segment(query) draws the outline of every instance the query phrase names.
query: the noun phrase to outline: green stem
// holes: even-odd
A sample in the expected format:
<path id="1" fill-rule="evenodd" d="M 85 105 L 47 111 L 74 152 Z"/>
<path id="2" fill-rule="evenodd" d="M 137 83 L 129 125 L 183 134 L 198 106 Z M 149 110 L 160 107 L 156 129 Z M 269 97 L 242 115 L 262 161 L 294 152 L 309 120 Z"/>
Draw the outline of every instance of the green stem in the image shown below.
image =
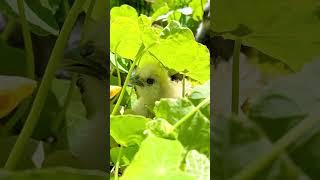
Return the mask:
<path id="1" fill-rule="evenodd" d="M 15 113 L 9 120 L 5 125 L 4 130 L 5 128 L 5 134 L 8 134 L 13 128 L 19 120 L 27 111 L 29 107 L 29 106 L 32 102 L 32 97 L 30 97 L 26 99 L 17 107 L 17 111 Z"/>
<path id="2" fill-rule="evenodd" d="M 59 129 L 63 120 L 64 120 L 65 115 L 68 108 L 71 102 L 74 91 L 76 87 L 76 83 L 78 78 L 78 74 L 73 74 L 71 81 L 70 86 L 68 90 L 67 95 L 64 101 L 64 104 L 62 109 L 58 114 L 56 119 L 53 125 L 52 126 L 52 132 L 57 133 L 55 134 L 59 133 Z"/>
<path id="3" fill-rule="evenodd" d="M 81 44 L 83 44 L 85 40 L 85 35 L 88 31 L 89 25 L 89 21 L 91 17 L 94 7 L 96 3 L 96 0 L 91 0 L 91 1 L 88 8 L 85 18 L 83 26 L 83 29 L 81 35 Z"/>
<path id="4" fill-rule="evenodd" d="M 232 113 L 237 114 L 238 114 L 239 106 L 239 63 L 240 53 L 241 43 L 241 39 L 237 39 L 235 42 L 234 46 L 233 57 L 232 77 L 232 108 L 231 106 Z"/>
<path id="5" fill-rule="evenodd" d="M 118 86 L 121 86 L 121 80 L 120 71 L 118 65 L 118 60 L 117 62 L 118 59 L 117 50 L 119 46 L 121 41 L 119 41 L 115 48 L 115 55 L 114 53 L 115 57 L 115 60 L 117 73 L 118 81 Z"/>
<path id="6" fill-rule="evenodd" d="M 176 123 L 174 124 L 173 129 L 174 130 L 178 128 L 180 126 L 192 116 L 203 107 L 210 103 L 210 98 L 208 97 L 205 99 L 199 104 L 191 111 L 182 118 Z"/>
<path id="7" fill-rule="evenodd" d="M 182 97 L 185 97 L 185 74 L 183 74 L 182 88 Z"/>
<path id="8" fill-rule="evenodd" d="M 117 102 L 111 114 L 112 115 L 116 115 L 116 113 L 117 113 L 120 106 L 120 104 L 124 96 L 125 90 L 129 82 L 130 78 L 131 75 L 135 66 L 144 53 L 152 46 L 155 44 L 153 44 L 151 45 L 147 48 L 146 49 L 144 45 L 141 45 L 141 46 L 135 58 L 134 59 L 133 64 L 131 66 L 127 75 L 123 86 Z"/>
<path id="9" fill-rule="evenodd" d="M 73 5 L 67 17 L 56 42 L 54 47 L 42 80 L 30 112 L 22 130 L 13 148 L 5 165 L 5 170 L 14 170 L 16 166 L 19 161 L 21 156 L 36 125 L 38 121 L 39 116 L 43 107 L 53 79 L 54 78 L 54 74 L 56 70 L 59 65 L 60 61 L 63 57 L 64 50 L 69 36 L 76 21 L 78 16 L 82 9 L 82 6 L 85 1 L 81 0 L 76 0 Z"/>
<path id="10" fill-rule="evenodd" d="M 309 119 L 305 119 L 293 128 L 274 144 L 272 148 L 267 154 L 260 158 L 256 160 L 255 160 L 248 165 L 241 171 L 235 176 L 231 179 L 234 180 L 249 180 L 254 179 L 255 175 L 260 172 L 273 162 L 278 156 L 285 152 L 285 150 L 288 146 L 296 141 L 300 137 L 306 133 L 319 124 L 319 119 L 316 117 L 310 117 L 309 115 Z"/>
<path id="11" fill-rule="evenodd" d="M 118 57 L 116 53 L 115 55 L 115 60 L 117 73 L 118 81 L 118 86 L 121 86 L 121 80 L 120 71 L 118 65 L 117 59 Z"/>
<path id="12" fill-rule="evenodd" d="M 121 145 L 120 148 L 119 153 L 117 157 L 117 161 L 115 167 L 115 180 L 118 180 L 119 168 L 120 160 L 122 153 L 123 148 Z"/>
<path id="13" fill-rule="evenodd" d="M 1 35 L 2 40 L 5 42 L 8 40 L 11 34 L 15 28 L 16 27 L 16 23 L 14 19 L 15 18 L 9 17 L 6 26 Z"/>
<path id="14" fill-rule="evenodd" d="M 25 47 L 26 53 L 27 71 L 27 76 L 32 79 L 36 78 L 35 77 L 35 67 L 33 49 L 31 35 L 26 18 L 24 4 L 24 0 L 18 0 L 18 8 L 20 16 L 21 26 L 22 24 L 22 30 Z"/>

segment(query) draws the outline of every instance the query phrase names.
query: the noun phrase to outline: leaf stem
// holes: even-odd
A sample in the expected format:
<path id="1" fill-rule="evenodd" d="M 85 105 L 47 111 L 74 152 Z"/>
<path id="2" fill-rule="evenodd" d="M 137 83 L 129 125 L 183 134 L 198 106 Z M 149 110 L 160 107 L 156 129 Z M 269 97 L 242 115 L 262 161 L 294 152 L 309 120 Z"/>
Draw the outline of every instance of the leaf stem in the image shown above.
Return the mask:
<path id="1" fill-rule="evenodd" d="M 115 54 L 115 60 L 117 73 L 118 81 L 118 86 L 121 86 L 121 81 L 120 70 L 119 70 L 117 58 L 118 58 L 117 54 Z"/>
<path id="2" fill-rule="evenodd" d="M 115 48 L 115 55 L 114 53 L 116 66 L 118 81 L 118 86 L 122 87 L 121 86 L 121 80 L 120 71 L 118 65 L 118 59 L 117 50 L 119 46 L 121 41 L 119 41 Z"/>
<path id="3" fill-rule="evenodd" d="M 293 128 L 276 142 L 268 153 L 262 157 L 255 160 L 245 167 L 245 168 L 232 178 L 232 180 L 249 180 L 254 179 L 254 176 L 269 165 L 271 163 L 280 155 L 285 152 L 285 150 L 289 145 L 293 143 L 300 137 L 305 133 L 309 131 L 320 123 L 318 117 L 311 116 L 311 118 L 309 115 L 309 119 L 305 119 Z"/>
<path id="4" fill-rule="evenodd" d="M 29 106 L 32 102 L 32 97 L 29 97 L 23 101 L 17 108 L 16 112 L 14 114 L 5 125 L 4 130 L 5 128 L 5 134 L 8 135 L 8 134 L 13 128 L 22 116 L 26 113 L 27 113 Z"/>
<path id="5" fill-rule="evenodd" d="M 120 146 L 120 148 L 119 153 L 117 157 L 117 161 L 115 167 L 115 180 L 118 180 L 119 167 L 121 155 L 122 155 L 123 146 Z"/>
<path id="6" fill-rule="evenodd" d="M 185 74 L 183 74 L 182 87 L 182 97 L 185 97 Z"/>
<path id="7" fill-rule="evenodd" d="M 15 28 L 16 27 L 16 23 L 14 19 L 15 18 L 9 17 L 8 16 L 8 20 L 5 28 L 1 34 L 1 37 L 4 42 L 5 42 L 9 39 L 12 32 Z"/>
<path id="8" fill-rule="evenodd" d="M 129 82 L 129 80 L 135 66 L 142 56 L 150 47 L 154 45 L 154 44 L 151 45 L 147 48 L 142 44 L 135 58 L 134 59 L 133 63 L 130 68 L 127 75 L 123 86 L 117 102 L 113 110 L 112 111 L 111 115 L 116 115 L 120 106 L 120 104 L 124 96 L 125 90 Z"/>
<path id="9" fill-rule="evenodd" d="M 38 121 L 39 116 L 43 107 L 54 76 L 54 74 L 63 56 L 64 50 L 69 36 L 76 21 L 78 16 L 82 9 L 82 6 L 85 1 L 81 0 L 76 0 L 71 8 L 59 35 L 54 47 L 51 55 L 45 72 L 33 104 L 31 110 L 29 114 L 22 130 L 12 150 L 6 163 L 4 168 L 7 170 L 14 170 L 17 164 L 18 163 L 26 145 Z"/>
<path id="10" fill-rule="evenodd" d="M 182 118 L 176 123 L 174 125 L 172 130 L 174 130 L 178 128 L 180 126 L 192 116 L 203 107 L 210 103 L 210 98 L 208 97 L 205 99 L 200 103 L 191 111 Z"/>
<path id="11" fill-rule="evenodd" d="M 18 0 L 18 7 L 22 29 L 23 37 L 25 46 L 27 67 L 27 76 L 32 79 L 36 78 L 35 77 L 35 66 L 34 59 L 33 48 L 30 30 L 29 31 L 28 23 L 26 19 L 24 4 L 24 0 Z"/>
<path id="12" fill-rule="evenodd" d="M 241 45 L 241 39 L 239 39 L 235 40 L 233 55 L 233 59 L 232 76 L 232 103 L 231 107 L 232 113 L 236 114 L 237 116 L 239 109 L 239 61 Z"/>

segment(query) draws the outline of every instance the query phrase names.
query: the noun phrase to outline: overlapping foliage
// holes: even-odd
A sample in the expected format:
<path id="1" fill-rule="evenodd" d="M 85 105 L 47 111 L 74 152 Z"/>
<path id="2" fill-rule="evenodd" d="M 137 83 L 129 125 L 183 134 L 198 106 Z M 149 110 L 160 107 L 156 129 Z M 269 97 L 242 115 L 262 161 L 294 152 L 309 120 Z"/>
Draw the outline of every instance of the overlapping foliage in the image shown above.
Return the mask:
<path id="1" fill-rule="evenodd" d="M 176 20 L 170 20 L 163 26 L 155 25 L 158 17 L 169 12 L 170 8 L 181 8 L 185 5 L 165 3 L 158 1 L 153 6 L 154 14 L 149 16 L 143 14 L 139 15 L 133 7 L 126 5 L 111 8 L 111 39 L 110 43 L 112 63 L 114 71 L 118 71 L 125 76 L 129 76 L 130 68 L 142 46 L 146 48 L 138 65 L 141 65 L 151 60 L 160 61 L 167 69 L 183 74 L 199 84 L 183 98 L 177 99 L 162 99 L 157 101 L 153 110 L 155 117 L 151 119 L 142 116 L 127 114 L 111 115 L 111 124 L 110 129 L 111 137 L 115 144 L 111 148 L 110 152 L 113 168 L 112 174 L 118 178 L 118 170 L 123 173 L 119 179 L 209 179 L 210 135 L 209 91 L 210 87 L 209 74 L 209 51 L 205 46 L 195 41 L 194 34 L 187 26 Z M 122 100 L 121 107 L 129 111 L 136 99 L 134 89 L 123 86 L 126 92 Z M 111 85 L 119 85 L 118 80 L 119 72 L 111 77 Z M 191 116 L 183 123 L 176 127 L 174 126 L 186 116 Z M 194 17 L 199 16 L 199 9 L 194 9 Z M 197 106 L 202 108 L 196 111 Z M 205 101 L 205 105 L 200 105 Z"/>

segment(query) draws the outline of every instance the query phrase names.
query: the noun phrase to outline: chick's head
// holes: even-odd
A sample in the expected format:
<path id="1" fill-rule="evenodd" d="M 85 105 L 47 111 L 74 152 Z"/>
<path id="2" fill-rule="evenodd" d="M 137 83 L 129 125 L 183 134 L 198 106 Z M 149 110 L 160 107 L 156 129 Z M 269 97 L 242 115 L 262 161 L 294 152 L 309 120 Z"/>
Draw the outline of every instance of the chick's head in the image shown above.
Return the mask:
<path id="1" fill-rule="evenodd" d="M 138 97 L 142 100 L 143 98 L 144 104 L 148 105 L 153 103 L 157 100 L 161 98 L 166 97 L 170 88 L 170 80 L 167 72 L 165 68 L 163 67 L 158 63 L 149 63 L 151 64 L 146 64 L 141 67 L 138 68 L 134 74 L 131 79 L 132 84 L 135 86 Z"/>

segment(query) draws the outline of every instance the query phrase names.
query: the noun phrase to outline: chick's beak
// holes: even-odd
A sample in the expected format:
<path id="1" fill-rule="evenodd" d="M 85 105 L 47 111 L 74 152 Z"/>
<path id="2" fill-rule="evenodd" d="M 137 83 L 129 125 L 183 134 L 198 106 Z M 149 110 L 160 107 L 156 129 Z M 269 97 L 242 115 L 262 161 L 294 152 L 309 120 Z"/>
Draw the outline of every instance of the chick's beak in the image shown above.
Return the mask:
<path id="1" fill-rule="evenodd" d="M 137 75 L 133 75 L 132 77 L 131 75 L 130 82 L 132 85 L 142 86 L 143 87 L 144 86 L 143 82 L 139 76 Z"/>

